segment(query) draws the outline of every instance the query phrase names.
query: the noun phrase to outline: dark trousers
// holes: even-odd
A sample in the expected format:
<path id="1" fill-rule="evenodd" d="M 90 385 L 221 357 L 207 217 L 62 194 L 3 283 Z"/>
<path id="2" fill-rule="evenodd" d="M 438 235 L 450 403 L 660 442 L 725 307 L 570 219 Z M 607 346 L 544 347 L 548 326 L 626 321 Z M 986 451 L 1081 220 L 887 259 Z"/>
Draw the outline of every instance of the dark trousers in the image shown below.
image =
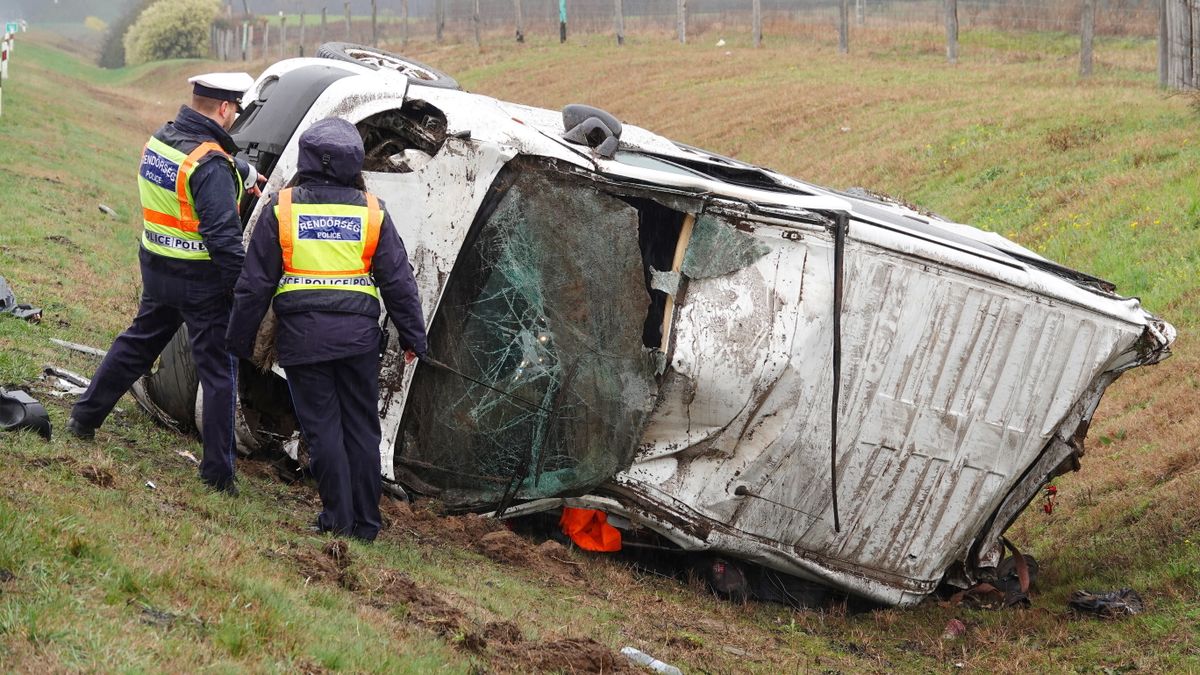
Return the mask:
<path id="1" fill-rule="evenodd" d="M 143 292 L 138 313 L 129 328 L 116 339 L 94 375 L 91 384 L 72 410 L 72 416 L 86 427 L 99 427 L 119 400 L 138 378 L 149 372 L 156 359 L 183 323 L 187 324 L 192 347 L 192 354 L 203 391 L 203 427 L 201 431 L 204 449 L 200 470 L 201 479 L 215 487 L 224 487 L 233 480 L 235 447 L 234 422 L 237 360 L 225 350 L 225 334 L 231 307 L 229 299 L 220 289 L 179 279 L 143 267 Z"/>
<path id="2" fill-rule="evenodd" d="M 309 449 L 310 468 L 317 481 L 323 509 L 317 520 L 321 529 L 370 541 L 375 538 L 381 526 L 379 506 L 382 489 L 380 447 L 381 433 L 378 412 L 379 355 L 373 352 L 310 364 L 284 367 L 297 417 Z"/>

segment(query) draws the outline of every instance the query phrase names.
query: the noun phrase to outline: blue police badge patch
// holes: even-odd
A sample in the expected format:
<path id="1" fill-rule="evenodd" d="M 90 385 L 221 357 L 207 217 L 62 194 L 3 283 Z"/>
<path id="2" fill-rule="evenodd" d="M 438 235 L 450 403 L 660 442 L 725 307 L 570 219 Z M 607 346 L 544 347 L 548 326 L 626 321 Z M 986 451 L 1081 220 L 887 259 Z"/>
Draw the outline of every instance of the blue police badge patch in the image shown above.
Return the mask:
<path id="1" fill-rule="evenodd" d="M 148 148 L 143 151 L 142 161 L 139 172 L 141 177 L 161 188 L 175 192 L 179 166 Z"/>
<path id="2" fill-rule="evenodd" d="M 304 240 L 357 241 L 361 239 L 363 227 L 363 221 L 362 217 L 348 216 L 300 215 L 298 221 L 298 238 Z"/>

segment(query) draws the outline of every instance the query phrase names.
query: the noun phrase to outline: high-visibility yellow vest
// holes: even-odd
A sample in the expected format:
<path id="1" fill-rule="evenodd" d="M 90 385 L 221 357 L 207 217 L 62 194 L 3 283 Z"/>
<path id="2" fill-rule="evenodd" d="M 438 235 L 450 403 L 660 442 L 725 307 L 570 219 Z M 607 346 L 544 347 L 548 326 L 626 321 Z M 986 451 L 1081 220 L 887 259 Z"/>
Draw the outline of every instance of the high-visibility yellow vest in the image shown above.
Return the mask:
<path id="1" fill-rule="evenodd" d="M 232 164 L 232 158 L 215 142 L 200 143 L 191 153 L 185 153 L 152 136 L 143 151 L 138 181 L 144 224 L 142 246 L 149 252 L 169 258 L 202 261 L 212 260 L 200 236 L 189 179 L 198 162 L 213 151 L 219 153 Z M 239 186 L 234 207 L 239 203 L 244 192 L 240 176 L 234 181 Z"/>
<path id="2" fill-rule="evenodd" d="M 365 192 L 367 206 L 293 203 L 292 188 L 281 190 L 275 212 L 279 225 L 279 236 L 283 259 L 283 274 L 275 295 L 304 291 L 330 290 L 363 293 L 379 298 L 378 291 L 370 275 L 372 259 L 378 242 L 383 215 L 378 198 Z"/>

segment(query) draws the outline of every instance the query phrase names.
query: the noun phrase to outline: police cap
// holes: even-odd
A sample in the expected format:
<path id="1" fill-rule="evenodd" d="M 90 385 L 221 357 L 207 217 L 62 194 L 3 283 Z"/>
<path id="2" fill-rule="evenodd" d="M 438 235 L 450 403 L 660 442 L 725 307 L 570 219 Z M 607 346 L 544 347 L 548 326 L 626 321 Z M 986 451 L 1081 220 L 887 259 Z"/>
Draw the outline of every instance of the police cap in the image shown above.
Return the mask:
<path id="1" fill-rule="evenodd" d="M 226 101 L 239 102 L 244 95 L 253 85 L 254 80 L 249 74 L 242 72 L 232 72 L 230 73 L 211 73 L 194 76 L 188 79 L 189 83 L 193 84 L 193 94 L 209 98 Z"/>

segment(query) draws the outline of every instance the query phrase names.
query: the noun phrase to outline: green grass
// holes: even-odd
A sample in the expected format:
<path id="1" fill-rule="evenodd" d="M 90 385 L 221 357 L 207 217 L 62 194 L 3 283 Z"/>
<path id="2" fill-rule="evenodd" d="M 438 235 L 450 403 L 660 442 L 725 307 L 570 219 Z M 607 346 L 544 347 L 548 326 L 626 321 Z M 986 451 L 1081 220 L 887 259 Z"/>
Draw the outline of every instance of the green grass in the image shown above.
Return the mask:
<path id="1" fill-rule="evenodd" d="M 695 672 L 923 672 L 1198 671 L 1200 504 L 1200 424 L 1195 413 L 1200 371 L 1188 334 L 1199 325 L 1196 112 L 1186 96 L 1168 97 L 1155 86 L 1153 43 L 1129 39 L 1100 41 L 1095 78 L 1079 81 L 1070 36 L 967 31 L 958 67 L 946 66 L 937 31 L 855 31 L 849 57 L 834 55 L 832 33 L 768 36 L 767 49 L 753 51 L 739 35 L 719 50 L 706 37 L 684 46 L 636 35 L 620 50 L 605 36 L 574 36 L 566 46 L 534 36 L 524 47 L 491 40 L 483 48 L 414 44 L 410 54 L 456 75 L 471 91 L 553 108 L 575 101 L 603 106 L 631 123 L 833 187 L 867 186 L 1004 234 L 1059 261 L 1112 280 L 1182 329 L 1175 359 L 1126 376 L 1112 388 L 1094 422 L 1082 472 L 1057 479 L 1061 498 L 1052 516 L 1031 508 L 1009 534 L 1043 564 L 1033 611 L 990 612 L 935 605 L 854 615 L 718 602 L 695 586 L 639 573 L 619 563 L 568 554 L 569 580 L 481 557 L 470 542 L 402 523 L 373 546 L 350 545 L 349 584 L 313 575 L 308 565 L 329 541 L 303 531 L 317 505 L 311 486 L 284 486 L 258 462 L 243 463 L 244 493 L 234 500 L 204 492 L 178 449 L 200 455 L 197 442 L 153 426 L 128 398 L 92 444 L 5 434 L 0 449 L 0 567 L 14 576 L 0 585 L 0 670 L 467 672 L 476 669 L 527 671 L 534 668 L 496 645 L 470 652 L 466 635 L 491 621 L 512 620 L 530 642 L 588 636 L 615 650 L 629 644 Z M 192 60 L 102 72 L 34 37 L 19 43 L 0 119 L 0 269 L 20 299 L 48 310 L 39 327 L 0 317 L 0 384 L 31 386 L 61 429 L 68 409 L 35 381 L 46 362 L 89 373 L 95 360 L 51 346 L 50 336 L 104 347 L 129 321 L 137 302 L 135 166 L 143 139 L 183 100 L 185 75 L 228 66 Z M 1120 623 L 1071 618 L 1063 609 L 1072 589 L 1108 590 L 1130 585 L 1148 598 L 1149 612 Z M 443 635 L 429 620 L 429 607 L 410 598 L 379 601 L 389 574 L 401 573 L 465 618 Z M 940 637 L 949 618 L 963 619 L 969 630 L 956 641 Z M 98 202 L 118 210 L 115 220 L 98 212 Z"/>

